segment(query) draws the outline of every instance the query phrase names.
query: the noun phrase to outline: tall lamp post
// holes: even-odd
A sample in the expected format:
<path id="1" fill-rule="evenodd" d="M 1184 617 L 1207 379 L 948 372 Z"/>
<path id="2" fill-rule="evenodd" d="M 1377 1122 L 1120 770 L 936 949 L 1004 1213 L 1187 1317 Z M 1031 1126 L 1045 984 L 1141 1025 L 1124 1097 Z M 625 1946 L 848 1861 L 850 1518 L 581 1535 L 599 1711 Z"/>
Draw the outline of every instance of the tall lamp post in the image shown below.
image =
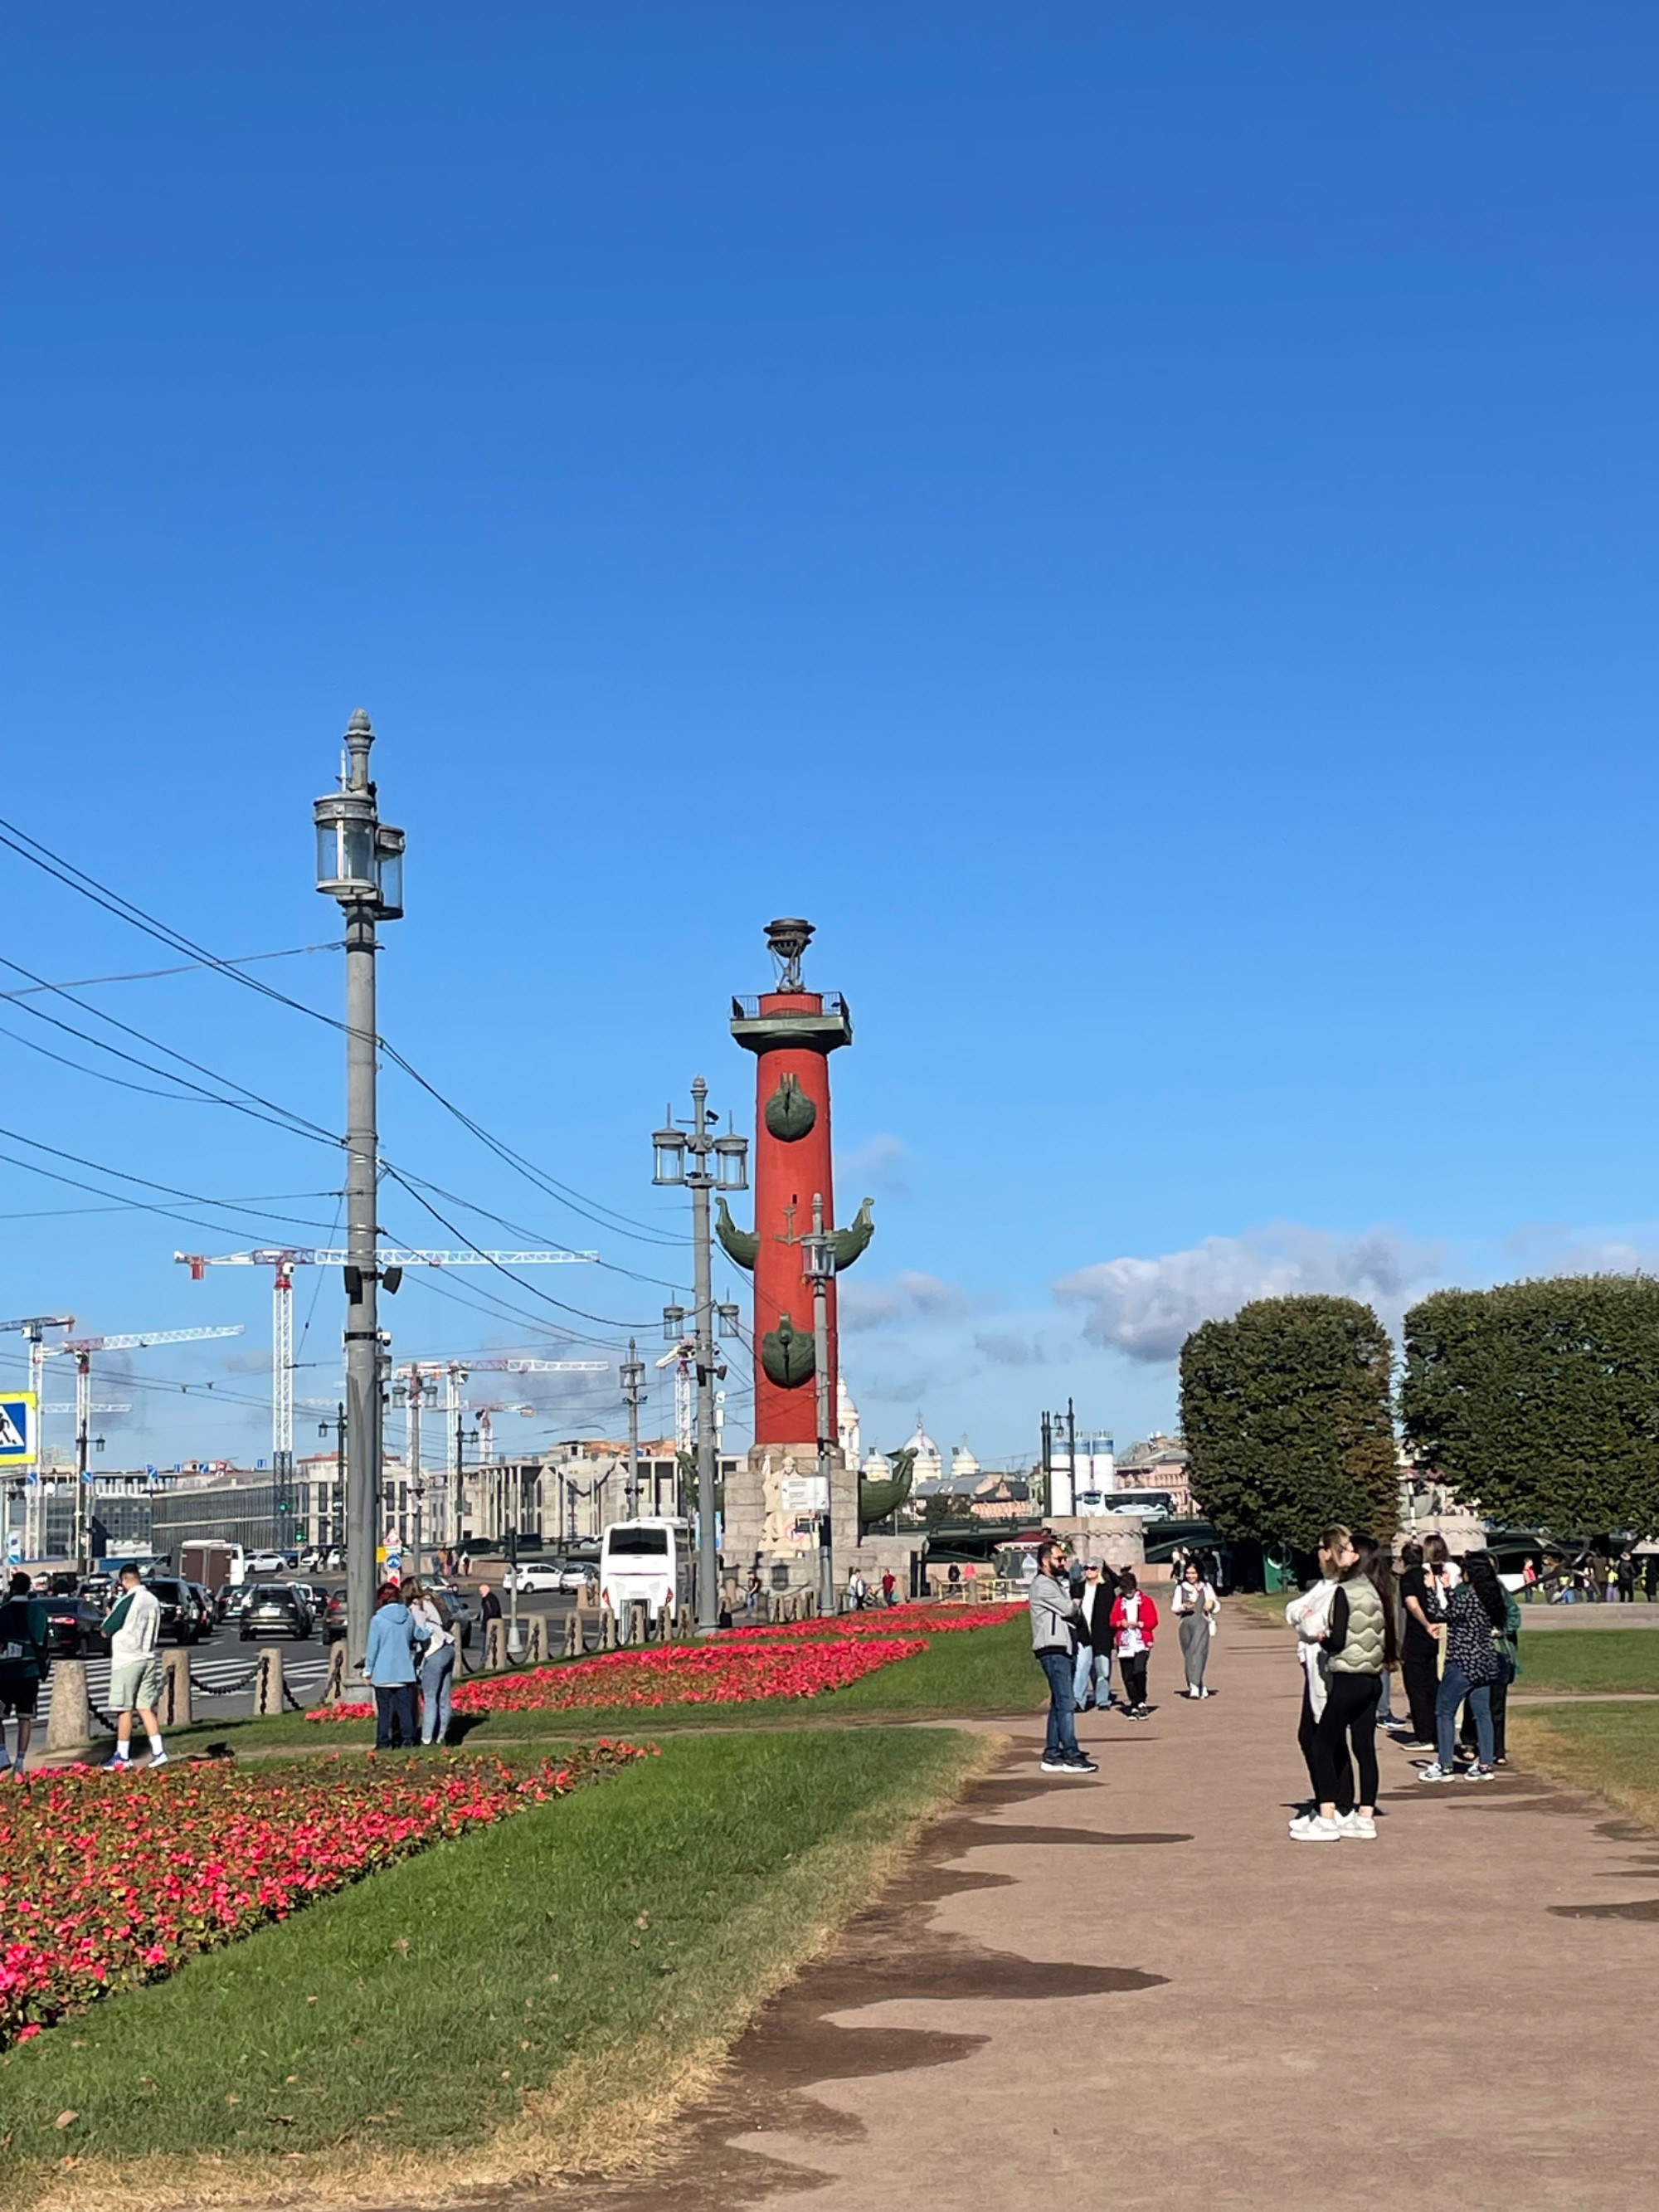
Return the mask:
<path id="1" fill-rule="evenodd" d="M 639 1454 L 639 1415 L 646 1371 L 644 1363 L 637 1358 L 635 1340 L 629 1338 L 628 1359 L 620 1364 L 619 1373 L 623 1393 L 629 1412 L 629 1454 L 626 1510 L 629 1519 L 638 1518 L 640 1480 Z"/>
<path id="2" fill-rule="evenodd" d="M 318 890 L 338 901 L 345 925 L 347 1104 L 346 1156 L 347 1262 L 343 1269 L 345 1294 L 347 1590 L 349 1664 L 361 1673 L 374 1597 L 384 1439 L 380 1366 L 376 1200 L 378 1176 L 376 958 L 378 922 L 401 917 L 404 833 L 380 822 L 368 763 L 374 736 L 368 715 L 361 708 L 353 713 L 345 735 L 341 788 L 314 802 Z"/>
<path id="3" fill-rule="evenodd" d="M 801 1239 L 803 1277 L 812 1294 L 817 1409 L 817 1474 L 824 1504 L 820 1553 L 820 1611 L 827 1614 L 836 1612 L 835 1529 L 830 1462 L 831 1422 L 828 1328 L 828 1289 L 836 1273 L 835 1240 L 824 1231 L 823 1195 L 815 1193 L 812 1201 L 812 1231 Z"/>
<path id="4" fill-rule="evenodd" d="M 735 1192 L 747 1189 L 747 1141 L 738 1135 L 714 1136 L 711 1126 L 719 1117 L 707 1110 L 708 1083 L 698 1074 L 692 1085 L 693 1117 L 687 1129 L 676 1126 L 671 1108 L 653 1139 L 657 1187 L 689 1188 L 693 1199 L 696 1399 L 696 1449 L 699 1526 L 696 1605 L 698 1632 L 712 1632 L 719 1620 L 718 1564 L 714 1534 L 716 1469 L 713 1385 L 725 1370 L 717 1367 L 714 1337 L 715 1310 L 713 1297 L 710 1192 Z"/>

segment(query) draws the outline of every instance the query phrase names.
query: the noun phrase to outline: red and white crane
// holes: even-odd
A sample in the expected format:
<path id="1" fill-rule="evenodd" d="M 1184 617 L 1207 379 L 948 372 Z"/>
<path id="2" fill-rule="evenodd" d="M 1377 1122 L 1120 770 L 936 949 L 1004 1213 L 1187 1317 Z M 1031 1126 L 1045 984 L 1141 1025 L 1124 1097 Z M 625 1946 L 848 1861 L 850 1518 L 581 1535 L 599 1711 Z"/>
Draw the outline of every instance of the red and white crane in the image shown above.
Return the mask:
<path id="1" fill-rule="evenodd" d="M 219 1256 L 175 1252 L 174 1261 L 189 1267 L 192 1280 L 202 1280 L 208 1267 L 267 1266 L 273 1269 L 272 1455 L 278 1474 L 293 1472 L 294 1359 L 292 1310 L 293 1270 L 299 1266 L 346 1266 L 350 1256 L 343 1248 L 259 1248 Z M 493 1265 L 516 1267 L 592 1261 L 597 1253 L 561 1249 L 480 1251 L 472 1249 L 442 1251 L 381 1246 L 377 1255 L 381 1272 L 408 1267 Z"/>

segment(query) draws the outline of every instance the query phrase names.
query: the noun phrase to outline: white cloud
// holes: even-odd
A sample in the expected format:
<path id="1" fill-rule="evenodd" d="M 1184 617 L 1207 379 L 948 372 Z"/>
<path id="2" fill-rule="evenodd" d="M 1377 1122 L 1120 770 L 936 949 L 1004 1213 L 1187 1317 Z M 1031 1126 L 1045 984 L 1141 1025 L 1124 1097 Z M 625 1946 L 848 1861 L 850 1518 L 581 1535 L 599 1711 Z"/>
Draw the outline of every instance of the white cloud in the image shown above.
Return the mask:
<path id="1" fill-rule="evenodd" d="M 879 1133 L 850 1152 L 836 1157 L 836 1171 L 837 1185 L 844 1194 L 857 1190 L 903 1196 L 908 1189 L 906 1165 L 911 1156 L 908 1147 L 896 1135 Z"/>
<path id="2" fill-rule="evenodd" d="M 976 1350 L 991 1364 L 1007 1366 L 1027 1366 L 1043 1363 L 1046 1356 L 1040 1344 L 1033 1339 L 1011 1333 L 988 1332 L 976 1334 L 974 1340 Z"/>
<path id="3" fill-rule="evenodd" d="M 1057 1299 L 1084 1308 L 1083 1334 L 1092 1343 L 1150 1364 L 1175 1360 L 1188 1334 L 1206 1319 L 1227 1317 L 1246 1303 L 1261 1297 L 1313 1292 L 1352 1296 L 1381 1307 L 1385 1320 L 1393 1318 L 1411 1289 L 1436 1279 L 1442 1265 L 1441 1248 L 1411 1242 L 1384 1228 L 1347 1236 L 1284 1222 L 1232 1237 L 1213 1237 L 1194 1248 L 1152 1258 L 1121 1257 L 1083 1268 L 1054 1285 Z"/>
<path id="4" fill-rule="evenodd" d="M 841 1330 L 848 1334 L 944 1319 L 963 1312 L 969 1304 L 963 1291 L 930 1273 L 906 1270 L 886 1281 L 865 1283 L 850 1280 L 840 1286 L 838 1311 Z"/>

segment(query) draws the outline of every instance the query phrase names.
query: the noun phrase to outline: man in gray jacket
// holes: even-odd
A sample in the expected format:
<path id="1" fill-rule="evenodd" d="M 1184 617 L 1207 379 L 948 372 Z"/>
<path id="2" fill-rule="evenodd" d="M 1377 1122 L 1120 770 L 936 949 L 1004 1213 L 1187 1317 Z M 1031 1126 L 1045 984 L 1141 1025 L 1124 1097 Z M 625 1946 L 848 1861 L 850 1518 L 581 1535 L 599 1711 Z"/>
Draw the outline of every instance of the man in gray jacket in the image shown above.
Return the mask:
<path id="1" fill-rule="evenodd" d="M 1033 1650 L 1049 1684 L 1050 1700 L 1046 1742 L 1041 1765 L 1044 1773 L 1086 1774 L 1098 1771 L 1097 1764 L 1085 1756 L 1077 1742 L 1074 1726 L 1074 1637 L 1072 1625 L 1079 1615 L 1079 1602 L 1073 1597 L 1064 1567 L 1064 1546 L 1050 1534 L 1039 1546 L 1036 1572 L 1029 1595 Z"/>

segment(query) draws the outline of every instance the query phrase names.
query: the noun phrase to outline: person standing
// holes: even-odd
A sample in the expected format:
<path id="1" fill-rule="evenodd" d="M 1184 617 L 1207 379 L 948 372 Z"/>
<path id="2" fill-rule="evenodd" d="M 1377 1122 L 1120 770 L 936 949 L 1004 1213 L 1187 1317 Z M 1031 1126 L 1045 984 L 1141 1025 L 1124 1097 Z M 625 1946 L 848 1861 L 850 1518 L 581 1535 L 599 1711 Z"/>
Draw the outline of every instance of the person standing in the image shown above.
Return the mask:
<path id="1" fill-rule="evenodd" d="M 1376 1838 L 1376 1806 L 1380 1778 L 1374 1736 L 1383 1675 L 1394 1661 L 1395 1631 L 1390 1596 L 1382 1583 L 1379 1549 L 1368 1534 L 1328 1531 L 1328 1559 L 1337 1573 L 1321 1642 L 1325 1665 L 1326 1698 L 1313 1734 L 1311 1756 L 1316 1803 L 1313 1811 L 1291 1822 L 1291 1838 L 1305 1843 Z"/>
<path id="2" fill-rule="evenodd" d="M 502 1619 L 502 1607 L 498 1595 L 487 1582 L 479 1585 L 479 1613 L 483 1664 L 490 1665 L 490 1625 Z"/>
<path id="3" fill-rule="evenodd" d="M 1113 1640 L 1122 1680 L 1127 1718 L 1148 1718 L 1151 1711 L 1146 1702 L 1148 1661 L 1155 1638 L 1158 1619 L 1157 1609 L 1150 1595 L 1140 1590 L 1134 1570 L 1125 1567 L 1118 1577 L 1118 1589 L 1110 1611 Z"/>
<path id="4" fill-rule="evenodd" d="M 421 1741 L 425 1747 L 445 1743 L 451 1721 L 453 1682 L 458 1650 L 452 1617 L 440 1597 L 416 1583 L 405 1589 L 419 1649 L 419 1680 L 422 1698 Z"/>
<path id="5" fill-rule="evenodd" d="M 1408 1747 L 1426 1747 L 1435 1741 L 1435 1705 L 1437 1690 L 1439 1639 L 1442 1624 L 1437 1605 L 1431 1592 L 1422 1545 L 1408 1540 L 1402 1548 L 1399 1591 L 1405 1619 L 1401 1669 L 1409 1713 L 1408 1729 L 1397 1740 Z"/>
<path id="6" fill-rule="evenodd" d="M 1324 1531 L 1317 1547 L 1321 1578 L 1287 1603 L 1285 1618 L 1297 1637 L 1297 1660 L 1304 1671 L 1304 1690 L 1297 1737 L 1313 1796 L 1300 1818 L 1318 1810 L 1318 1777 L 1313 1752 L 1316 1729 L 1325 1705 L 1328 1686 L 1324 1638 L 1337 1581 L 1334 1553 L 1350 1541 L 1351 1533 L 1345 1525 L 1336 1524 Z"/>
<path id="7" fill-rule="evenodd" d="M 101 1626 L 111 1649 L 110 1703 L 117 1716 L 117 1739 L 113 1754 L 105 1764 L 105 1771 L 123 1771 L 130 1767 L 131 1722 L 135 1711 L 147 1732 L 150 1752 L 149 1768 L 157 1768 L 168 1763 L 156 1711 L 162 1686 L 162 1663 L 159 1650 L 162 1609 L 155 1594 L 143 1584 L 137 1565 L 128 1562 L 119 1571 L 121 1595 Z"/>
<path id="8" fill-rule="evenodd" d="M 1098 1771 L 1097 1764 L 1082 1753 L 1075 1735 L 1073 1682 L 1073 1630 L 1079 1603 L 1072 1597 L 1065 1573 L 1063 1545 L 1047 1535 L 1036 1552 L 1037 1571 L 1031 1582 L 1028 1596 L 1033 1652 L 1048 1680 L 1050 1704 L 1041 1770 L 1045 1773 L 1091 1773 Z"/>
<path id="9" fill-rule="evenodd" d="M 21 1781 L 37 1711 L 39 1689 L 49 1666 L 49 1626 L 46 1608 L 34 1592 L 29 1574 L 20 1571 L 10 1576 L 8 1597 L 0 1608 L 0 1773 L 9 1765 L 15 1778 Z M 15 1714 L 17 1724 L 17 1746 L 15 1765 L 9 1761 L 4 1734 L 4 1720 Z"/>
<path id="10" fill-rule="evenodd" d="M 890 1609 L 896 1604 L 896 1577 L 890 1566 L 883 1571 L 880 1579 L 882 1601 L 884 1607 Z"/>
<path id="11" fill-rule="evenodd" d="M 1494 1779 L 1494 1748 L 1491 1697 L 1492 1685 L 1504 1674 L 1506 1663 L 1501 1641 L 1510 1625 L 1504 1594 L 1491 1556 L 1484 1552 L 1468 1554 L 1462 1563 L 1463 1575 L 1447 1601 L 1443 1668 L 1437 1703 L 1437 1759 L 1420 1771 L 1419 1779 L 1430 1784 L 1456 1779 L 1454 1749 L 1459 1710 L 1467 1698 L 1472 1709 L 1476 1729 L 1477 1759 L 1465 1776 L 1469 1781 L 1484 1782 Z"/>
<path id="12" fill-rule="evenodd" d="M 1085 1566 L 1081 1587 L 1072 1593 L 1079 1608 L 1074 1626 L 1076 1643 L 1073 1688 L 1075 1708 L 1084 1711 L 1111 1705 L 1110 1675 L 1112 1656 L 1110 1616 L 1115 1580 L 1098 1561 L 1091 1561 Z"/>
<path id="13" fill-rule="evenodd" d="M 1173 1594 L 1172 1612 L 1180 1623 L 1178 1633 L 1188 1685 L 1183 1695 L 1189 1699 L 1200 1699 L 1212 1694 L 1205 1686 L 1204 1677 L 1211 1644 L 1218 1620 L 1219 1607 L 1215 1590 L 1204 1576 L 1197 1559 L 1188 1559 Z"/>
<path id="14" fill-rule="evenodd" d="M 375 1749 L 380 1752 L 397 1745 L 411 1748 L 415 1743 L 416 1638 L 413 1617 L 398 1585 L 388 1581 L 377 1592 L 374 1613 L 370 1623 L 363 1672 L 374 1689 L 377 1717 Z"/>

